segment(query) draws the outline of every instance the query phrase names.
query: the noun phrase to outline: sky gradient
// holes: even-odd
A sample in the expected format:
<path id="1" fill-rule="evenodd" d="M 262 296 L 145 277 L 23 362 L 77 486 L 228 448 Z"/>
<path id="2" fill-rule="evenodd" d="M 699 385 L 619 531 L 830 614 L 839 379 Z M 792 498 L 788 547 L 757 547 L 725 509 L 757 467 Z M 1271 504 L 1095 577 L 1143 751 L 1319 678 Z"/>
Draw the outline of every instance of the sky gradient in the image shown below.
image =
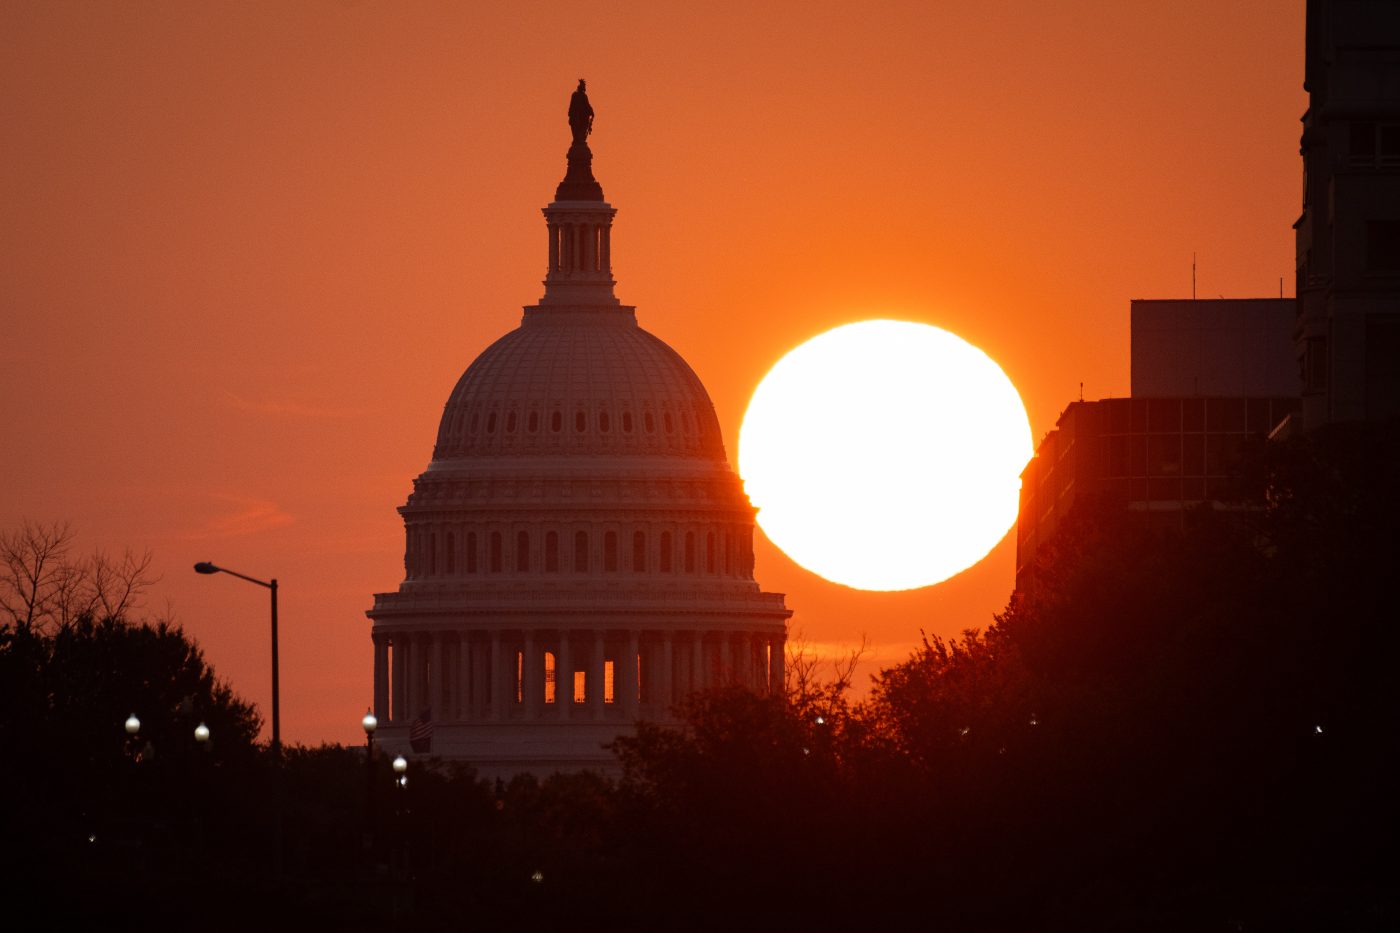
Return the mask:
<path id="1" fill-rule="evenodd" d="M 355 742 L 370 693 L 370 594 L 395 588 L 402 575 L 401 504 L 429 458 L 443 404 L 462 370 L 542 295 L 546 239 L 541 214 L 565 168 L 568 95 L 584 76 L 596 112 L 593 169 L 614 208 L 613 261 L 619 298 L 690 363 L 713 397 L 732 464 L 745 403 L 767 369 L 789 349 L 826 329 L 872 316 L 924 321 L 955 332 L 995 358 L 1022 392 L 1037 442 L 1072 399 L 1128 394 L 1128 300 L 1189 297 L 1194 250 L 1201 297 L 1263 297 L 1292 294 L 1292 223 L 1300 210 L 1303 2 L 1029 2 L 854 4 L 21 3 L 0 6 L 0 363 L 0 522 L 71 520 L 84 547 L 153 549 L 161 579 L 149 602 L 172 607 L 219 673 L 265 710 L 269 695 L 266 592 L 228 577 L 197 577 L 189 567 L 201 559 L 281 582 L 283 740 Z M 987 625 L 1012 590 L 1014 534 L 978 566 L 936 587 L 902 594 L 861 593 L 825 582 L 791 563 L 758 534 L 756 575 L 765 590 L 787 592 L 795 629 L 820 645 L 871 640 L 874 664 L 898 662 L 924 631 L 944 635 Z"/>

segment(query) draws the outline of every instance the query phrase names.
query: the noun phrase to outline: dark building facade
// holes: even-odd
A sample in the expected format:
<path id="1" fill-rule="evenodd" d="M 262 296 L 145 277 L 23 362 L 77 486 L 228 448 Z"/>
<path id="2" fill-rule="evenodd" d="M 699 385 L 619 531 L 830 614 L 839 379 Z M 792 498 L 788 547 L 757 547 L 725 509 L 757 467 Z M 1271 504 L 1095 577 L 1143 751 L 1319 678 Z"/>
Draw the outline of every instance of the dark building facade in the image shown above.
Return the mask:
<path id="1" fill-rule="evenodd" d="M 1294 339 L 1303 379 L 1302 423 L 1306 431 L 1334 421 L 1379 420 L 1400 416 L 1400 3 L 1365 0 L 1310 0 L 1307 7 L 1305 81 L 1310 103 L 1302 119 L 1303 207 L 1295 226 L 1298 315 Z"/>
<path id="2" fill-rule="evenodd" d="M 1295 303 L 1290 299 L 1214 300 L 1136 300 L 1131 303 L 1131 398 L 1073 402 L 1065 409 L 1022 474 L 1021 502 L 1017 528 L 1017 588 L 1026 588 L 1036 553 L 1047 544 L 1076 505 L 1090 500 L 1126 510 L 1153 526 L 1180 528 L 1189 509 L 1205 505 L 1222 508 L 1233 496 L 1241 452 L 1248 438 L 1266 436 L 1299 411 L 1299 401 L 1291 338 Z"/>
<path id="3" fill-rule="evenodd" d="M 1180 528 L 1187 509 L 1206 504 L 1223 504 L 1231 495 L 1241 452 L 1247 438 L 1264 436 L 1299 407 L 1299 398 L 1179 397 L 1111 399 L 1070 403 L 1041 444 L 1022 475 L 1021 505 L 1017 531 L 1017 588 L 1023 588 L 1038 549 L 1050 541 L 1076 504 L 1090 499 L 1123 508 L 1156 526 Z"/>

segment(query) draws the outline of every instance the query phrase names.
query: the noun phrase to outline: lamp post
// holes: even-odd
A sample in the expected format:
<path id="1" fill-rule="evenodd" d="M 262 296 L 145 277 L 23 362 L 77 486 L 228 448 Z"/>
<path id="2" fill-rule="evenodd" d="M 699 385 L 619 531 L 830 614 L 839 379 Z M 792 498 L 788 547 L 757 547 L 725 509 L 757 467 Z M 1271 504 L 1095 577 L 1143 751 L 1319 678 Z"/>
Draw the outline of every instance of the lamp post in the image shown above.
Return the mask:
<path id="1" fill-rule="evenodd" d="M 394 781 L 398 789 L 394 794 L 396 806 L 397 866 L 397 875 L 401 878 L 408 878 L 408 841 L 405 826 L 405 799 L 406 793 L 408 761 L 403 755 L 397 755 L 391 764 L 395 776 Z"/>
<path id="2" fill-rule="evenodd" d="M 280 727 L 279 655 L 278 648 L 278 609 L 277 605 L 278 583 L 276 579 L 265 581 L 217 566 L 210 562 L 201 562 L 194 565 L 195 572 L 207 575 L 225 573 L 246 581 L 266 588 L 270 591 L 272 698 L 271 702 L 272 718 L 272 732 L 271 743 L 274 759 L 280 760 L 281 754 Z"/>
<path id="3" fill-rule="evenodd" d="M 367 822 L 365 834 L 366 849 L 373 853 L 374 847 L 374 831 L 375 827 L 373 742 L 378 723 L 377 718 L 373 713 L 372 709 L 368 709 L 362 720 L 361 724 L 366 736 L 367 804 L 366 808 Z"/>
<path id="4" fill-rule="evenodd" d="M 277 605 L 278 583 L 276 579 L 265 581 L 217 566 L 210 562 L 201 562 L 194 565 L 195 573 L 207 575 L 225 573 L 251 583 L 267 588 L 270 592 L 272 698 L 272 724 L 271 747 L 273 758 L 273 778 L 274 862 L 273 869 L 275 876 L 281 877 L 284 861 L 282 780 L 281 765 L 279 667 L 278 660 L 278 610 Z"/>

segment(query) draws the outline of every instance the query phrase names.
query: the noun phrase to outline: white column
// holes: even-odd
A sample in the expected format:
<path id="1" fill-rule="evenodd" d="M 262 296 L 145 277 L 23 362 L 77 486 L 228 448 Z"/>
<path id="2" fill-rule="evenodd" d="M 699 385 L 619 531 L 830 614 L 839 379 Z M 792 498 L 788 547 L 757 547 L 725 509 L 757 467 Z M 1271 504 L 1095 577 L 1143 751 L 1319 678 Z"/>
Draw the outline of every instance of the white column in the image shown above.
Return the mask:
<path id="1" fill-rule="evenodd" d="M 694 692 L 705 689 L 704 675 L 705 671 L 705 645 L 702 632 L 697 632 L 693 634 L 692 645 L 690 691 Z"/>
<path id="2" fill-rule="evenodd" d="M 619 662 L 620 671 L 615 670 L 615 678 L 623 685 L 624 691 L 620 697 L 627 720 L 636 720 L 639 710 L 639 676 L 638 665 L 639 633 L 635 630 L 629 630 L 626 635 L 625 652 Z"/>
<path id="3" fill-rule="evenodd" d="M 373 651 L 373 709 L 376 717 L 385 722 L 389 720 L 388 697 L 388 658 L 386 636 L 380 634 L 372 635 Z"/>
<path id="4" fill-rule="evenodd" d="M 504 647 L 500 630 L 492 630 L 490 638 L 491 658 L 490 692 L 491 696 L 490 711 L 491 719 L 498 721 L 505 719 L 513 680 L 513 670 L 508 673 Z"/>
<path id="5" fill-rule="evenodd" d="M 410 686 L 414 697 L 409 710 L 410 718 L 417 718 L 428 703 L 429 669 L 432 636 L 425 632 L 415 633 L 412 647 L 413 673 Z"/>
<path id="6" fill-rule="evenodd" d="M 521 679 L 523 705 L 526 718 L 531 720 L 539 718 L 541 705 L 543 700 L 543 654 L 533 631 L 527 628 L 524 633 L 524 646 Z"/>
<path id="7" fill-rule="evenodd" d="M 671 707 L 674 703 L 674 634 L 668 631 L 663 634 L 660 675 L 656 680 L 659 695 L 657 701 L 657 718 L 668 718 Z"/>
<path id="8" fill-rule="evenodd" d="M 445 650 L 445 638 L 443 632 L 435 632 L 431 634 L 432 644 L 431 664 L 428 701 L 426 705 L 433 710 L 433 719 L 438 720 L 444 719 L 447 693 L 446 665 L 444 660 Z"/>
<path id="9" fill-rule="evenodd" d="M 594 630 L 593 651 L 586 681 L 586 701 L 595 720 L 600 720 L 604 717 L 605 705 L 605 643 L 603 630 Z"/>
<path id="10" fill-rule="evenodd" d="M 559 708 L 559 715 L 562 720 L 567 720 L 572 716 L 574 701 L 574 664 L 569 630 L 561 630 L 559 634 L 559 648 L 556 660 L 556 703 Z"/>
<path id="11" fill-rule="evenodd" d="M 405 683 L 406 674 L 407 636 L 397 631 L 392 637 L 392 680 L 391 684 L 392 700 L 388 718 L 392 721 L 404 721 L 403 711 L 407 702 Z"/>
<path id="12" fill-rule="evenodd" d="M 487 719 L 489 699 L 487 688 L 489 677 L 490 647 L 477 639 L 471 643 L 471 717 L 478 721 Z"/>
<path id="13" fill-rule="evenodd" d="M 472 681 L 470 665 L 471 654 L 469 632 L 463 631 L 458 633 L 455 682 L 456 690 L 456 719 L 461 720 L 471 719 L 471 689 Z"/>

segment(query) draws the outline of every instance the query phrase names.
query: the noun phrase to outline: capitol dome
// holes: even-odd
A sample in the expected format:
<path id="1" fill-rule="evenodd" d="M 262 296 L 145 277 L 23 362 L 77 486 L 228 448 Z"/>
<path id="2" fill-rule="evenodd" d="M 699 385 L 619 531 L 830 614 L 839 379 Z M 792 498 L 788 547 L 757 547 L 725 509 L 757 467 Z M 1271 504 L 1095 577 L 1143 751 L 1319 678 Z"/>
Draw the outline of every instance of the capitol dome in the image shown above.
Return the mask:
<path id="1" fill-rule="evenodd" d="M 376 594 L 369 615 L 374 652 L 374 707 L 386 749 L 468 761 L 487 777 L 583 768 L 614 770 L 617 762 L 604 746 L 642 720 L 669 721 L 677 704 L 693 691 L 738 686 L 762 693 L 782 690 L 787 610 L 781 594 L 762 592 L 753 577 L 754 511 L 725 455 L 718 419 L 700 379 L 674 350 L 638 325 L 635 310 L 617 301 L 611 270 L 612 209 L 593 176 L 587 139 L 593 116 L 581 84 L 569 108 L 574 139 L 564 180 L 544 212 L 548 234 L 545 292 L 516 328 L 488 347 L 467 367 L 447 400 L 430 461 L 399 511 L 405 525 L 404 577 L 395 591 Z"/>
<path id="2" fill-rule="evenodd" d="M 528 311 L 520 327 L 496 341 L 473 362 L 458 382 L 445 406 L 432 459 L 438 464 L 478 456 L 631 453 L 692 457 L 722 461 L 725 457 L 718 421 L 702 383 L 681 357 L 665 343 L 639 327 L 630 309 L 592 313 L 534 308 Z"/>

